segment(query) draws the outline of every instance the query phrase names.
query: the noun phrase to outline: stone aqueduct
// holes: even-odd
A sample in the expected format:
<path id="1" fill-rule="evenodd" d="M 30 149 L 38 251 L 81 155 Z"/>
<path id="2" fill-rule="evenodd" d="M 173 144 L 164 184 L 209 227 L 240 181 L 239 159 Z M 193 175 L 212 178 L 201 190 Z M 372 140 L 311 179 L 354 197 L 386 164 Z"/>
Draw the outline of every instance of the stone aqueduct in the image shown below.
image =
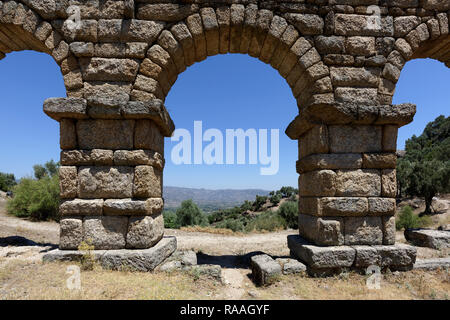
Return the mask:
<path id="1" fill-rule="evenodd" d="M 286 134 L 299 142 L 299 211 L 300 237 L 288 239 L 291 253 L 309 264 L 311 268 L 364 267 L 375 259 L 384 266 L 405 269 L 415 261 L 415 250 L 395 244 L 396 147 L 397 129 L 413 120 L 415 105 L 392 105 L 392 97 L 403 66 L 410 59 L 426 57 L 437 59 L 450 67 L 449 0 L 292 0 L 270 1 L 242 0 L 19 0 L 0 2 L 0 59 L 10 52 L 29 49 L 50 54 L 60 66 L 67 92 L 67 98 L 51 98 L 44 103 L 44 112 L 60 123 L 61 164 L 60 177 L 62 203 L 60 209 L 62 216 L 60 250 L 76 249 L 83 239 L 90 238 L 97 249 L 145 249 L 157 247 L 163 241 L 162 196 L 162 175 L 164 164 L 164 138 L 172 135 L 174 125 L 164 105 L 165 98 L 178 75 L 191 65 L 215 54 L 234 53 L 247 54 L 271 65 L 287 81 L 298 103 L 299 114 L 287 128 Z M 327 248 L 334 248 L 325 265 L 319 261 Z M 170 254 L 177 245 L 173 240 L 162 249 Z M 81 20 L 76 19 L 78 9 Z"/>

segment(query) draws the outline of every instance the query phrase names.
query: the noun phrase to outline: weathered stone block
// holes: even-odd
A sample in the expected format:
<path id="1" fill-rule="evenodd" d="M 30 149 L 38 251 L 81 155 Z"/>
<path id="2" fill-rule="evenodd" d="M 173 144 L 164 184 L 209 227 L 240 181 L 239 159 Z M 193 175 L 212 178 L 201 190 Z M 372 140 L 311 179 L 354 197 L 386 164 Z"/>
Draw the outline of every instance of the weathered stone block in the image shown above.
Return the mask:
<path id="1" fill-rule="evenodd" d="M 381 171 L 381 181 L 382 185 L 381 194 L 384 197 L 396 197 L 397 193 L 396 169 L 386 169 Z"/>
<path id="2" fill-rule="evenodd" d="M 164 138 L 160 132 L 157 126 L 152 121 L 148 120 L 137 120 L 136 123 L 134 147 L 137 149 L 147 149 L 156 151 L 163 155 L 164 153 Z"/>
<path id="3" fill-rule="evenodd" d="M 299 212 L 305 214 L 316 216 L 358 216 L 365 215 L 368 211 L 368 200 L 364 197 L 324 197 L 320 198 L 314 197 L 300 197 L 299 202 Z"/>
<path id="4" fill-rule="evenodd" d="M 394 245 L 396 240 L 396 221 L 395 216 L 384 216 L 382 217 L 383 229 L 383 245 Z"/>
<path id="5" fill-rule="evenodd" d="M 162 211 L 163 205 L 163 199 L 159 198 L 151 198 L 146 200 L 122 199 L 108 199 L 104 201 L 103 211 L 105 215 L 127 215 L 131 216 L 136 215 L 148 215 L 158 213 Z"/>
<path id="6" fill-rule="evenodd" d="M 164 220 L 162 214 L 159 214 L 155 216 L 133 217 L 129 218 L 127 238 L 126 239 L 126 247 L 129 248 L 142 249 L 149 248 L 153 246 L 161 240 L 164 234 Z"/>
<path id="7" fill-rule="evenodd" d="M 301 159 L 297 163 L 297 172 L 301 174 L 307 172 L 314 170 L 337 169 L 358 169 L 362 167 L 362 158 L 361 154 L 352 154 L 315 154 L 307 156 Z"/>
<path id="8" fill-rule="evenodd" d="M 78 191 L 78 185 L 77 180 L 78 182 L 77 168 L 73 166 L 61 166 L 59 169 L 59 174 L 60 196 L 62 198 L 76 198 Z"/>
<path id="9" fill-rule="evenodd" d="M 365 15 L 347 14 L 341 14 L 339 13 L 335 15 L 334 28 L 336 35 L 357 36 L 394 36 L 393 16 L 380 17 L 379 25 L 374 16 Z"/>
<path id="10" fill-rule="evenodd" d="M 344 67 L 330 67 L 330 74 L 333 85 L 338 86 L 344 86 L 367 87 L 378 87 L 379 78 L 381 73 L 381 68 L 366 68 Z"/>
<path id="11" fill-rule="evenodd" d="M 96 165 L 102 165 L 104 166 L 109 165 L 113 165 L 113 152 L 112 150 L 93 149 L 90 153 L 90 158 L 92 162 Z"/>
<path id="12" fill-rule="evenodd" d="M 133 188 L 133 167 L 104 167 L 100 166 L 98 167 L 80 167 L 78 177 L 79 196 L 83 198 L 132 198 Z"/>
<path id="13" fill-rule="evenodd" d="M 294 259 L 286 258 L 277 258 L 276 261 L 280 264 L 282 268 L 282 272 L 284 275 L 295 274 L 301 273 L 306 271 L 306 266 L 302 263 Z"/>
<path id="14" fill-rule="evenodd" d="M 319 170 L 317 171 L 313 171 L 306 173 L 300 175 L 299 180 L 299 192 L 300 196 L 334 196 L 336 191 L 336 173 L 331 170 Z"/>
<path id="15" fill-rule="evenodd" d="M 433 230 L 423 229 L 406 229 L 404 233 L 406 239 L 410 242 L 417 246 L 433 248 L 434 249 L 441 250 L 446 248 L 450 248 L 450 231 Z"/>
<path id="16" fill-rule="evenodd" d="M 162 156 L 157 152 L 149 150 L 130 150 L 132 151 L 124 150 L 118 150 L 114 152 L 114 164 L 117 165 L 135 166 L 138 165 L 150 165 L 162 170 L 164 166 L 164 160 Z"/>
<path id="17" fill-rule="evenodd" d="M 133 149 L 133 141 L 135 120 L 79 120 L 77 124 L 78 143 L 80 149 L 110 149 L 114 150 L 121 149 Z"/>
<path id="18" fill-rule="evenodd" d="M 63 118 L 82 119 L 87 118 L 87 109 L 86 100 L 79 98 L 50 98 L 44 101 L 44 112 L 50 117 L 58 121 Z"/>
<path id="19" fill-rule="evenodd" d="M 344 227 L 343 218 L 326 218 L 316 217 L 299 213 L 299 234 L 304 238 L 309 240 L 314 243 L 318 245 L 324 245 L 328 246 L 333 245 L 344 245 Z"/>
<path id="20" fill-rule="evenodd" d="M 377 152 L 382 152 L 382 126 L 367 126 L 363 125 L 359 126 L 341 125 L 329 125 L 330 147 L 330 152 L 335 153 L 354 153 Z"/>
<path id="21" fill-rule="evenodd" d="M 381 245 L 383 241 L 383 234 L 382 221 L 381 217 L 347 217 L 344 219 L 345 229 L 345 245 Z"/>
<path id="22" fill-rule="evenodd" d="M 368 154 L 363 154 L 363 168 L 384 169 L 395 169 L 396 165 L 397 157 L 395 153 L 372 153 Z"/>
<path id="23" fill-rule="evenodd" d="M 123 250 L 109 250 L 102 256 L 101 261 L 102 267 L 110 269 L 119 270 L 123 268 L 139 271 L 147 272 L 153 270 L 165 260 L 176 250 L 177 242 L 175 237 L 165 237 L 151 248 L 147 249 Z"/>
<path id="24" fill-rule="evenodd" d="M 381 182 L 380 171 L 376 170 L 368 169 L 359 169 L 355 170 L 338 170 L 336 178 L 336 196 L 381 196 Z"/>
<path id="25" fill-rule="evenodd" d="M 380 267 L 388 267 L 392 270 L 390 271 L 399 270 L 403 271 L 412 269 L 415 262 L 416 258 L 417 249 L 415 247 L 403 244 L 398 244 L 394 245 L 380 245 L 374 246 L 380 256 Z"/>
<path id="26" fill-rule="evenodd" d="M 80 63 L 83 79 L 90 81 L 134 81 L 138 71 L 139 65 L 136 61 L 129 59 L 101 58 L 93 57 L 95 58 L 81 58 Z"/>
<path id="27" fill-rule="evenodd" d="M 59 209 L 59 213 L 63 216 L 67 216 L 72 215 L 70 216 L 83 215 L 101 215 L 103 211 L 103 200 L 101 199 L 90 200 L 80 199 L 75 199 L 73 200 L 69 200 L 63 201 L 60 205 Z"/>
<path id="28" fill-rule="evenodd" d="M 252 274 L 255 282 L 260 285 L 268 285 L 274 282 L 277 277 L 281 275 L 281 266 L 273 259 L 269 255 L 263 254 L 265 255 L 257 255 L 252 257 L 251 260 Z"/>
<path id="29" fill-rule="evenodd" d="M 125 248 L 126 242 L 126 237 L 128 222 L 128 217 L 104 216 L 95 216 L 91 217 L 85 217 L 83 225 L 83 240 L 87 241 L 91 240 L 93 245 L 96 250 L 101 249 L 109 250 L 114 249 L 120 249 Z"/>
<path id="30" fill-rule="evenodd" d="M 377 251 L 374 247 L 370 246 L 360 245 L 351 246 L 356 250 L 356 253 L 354 265 L 357 268 L 366 268 L 372 265 L 379 266 L 381 258 Z"/>
<path id="31" fill-rule="evenodd" d="M 356 250 L 348 246 L 338 246 L 320 247 L 312 245 L 307 242 L 299 236 L 292 235 L 288 237 L 288 246 L 294 256 L 301 261 L 307 264 L 308 268 L 334 268 L 351 267 L 355 258 Z"/>
<path id="32" fill-rule="evenodd" d="M 82 241 L 83 235 L 83 230 L 82 226 L 83 222 L 81 217 L 72 217 L 70 218 L 64 218 L 60 220 L 60 237 L 59 248 L 63 250 L 77 250 Z"/>
<path id="33" fill-rule="evenodd" d="M 156 198 L 161 197 L 162 193 L 162 174 L 163 173 L 151 166 L 136 166 L 134 172 L 133 196 L 139 198 Z"/>
<path id="34" fill-rule="evenodd" d="M 60 148 L 64 150 L 65 149 L 75 149 L 77 146 L 77 139 L 75 122 L 71 119 L 61 119 L 60 122 Z"/>
<path id="35" fill-rule="evenodd" d="M 369 215 L 374 215 L 378 216 L 385 215 L 394 215 L 395 213 L 396 207 L 396 203 L 395 198 L 386 198 L 370 197 L 368 199 L 369 211 Z"/>
<path id="36" fill-rule="evenodd" d="M 299 157 L 300 159 L 310 154 L 321 153 L 328 153 L 329 148 L 328 143 L 328 130 L 327 126 L 323 125 L 316 125 L 308 132 L 298 139 L 299 149 Z"/>

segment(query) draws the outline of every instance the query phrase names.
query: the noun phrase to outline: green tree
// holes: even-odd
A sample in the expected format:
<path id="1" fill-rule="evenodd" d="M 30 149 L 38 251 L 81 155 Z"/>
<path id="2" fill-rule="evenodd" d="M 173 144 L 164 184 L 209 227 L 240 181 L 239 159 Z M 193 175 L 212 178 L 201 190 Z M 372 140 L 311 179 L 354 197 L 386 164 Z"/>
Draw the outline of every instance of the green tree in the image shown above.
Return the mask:
<path id="1" fill-rule="evenodd" d="M 279 194 L 274 194 L 269 198 L 270 202 L 274 205 L 277 205 L 281 200 L 281 195 Z"/>
<path id="2" fill-rule="evenodd" d="M 414 135 L 406 141 L 405 147 L 406 151 L 406 155 L 398 160 L 397 173 L 397 178 L 400 190 L 399 193 L 404 193 L 414 196 L 424 197 L 426 206 L 425 211 L 426 214 L 431 213 L 431 206 L 433 197 L 440 193 L 450 192 L 450 117 L 440 116 L 427 125 L 422 134 L 418 137 Z"/>
<path id="3" fill-rule="evenodd" d="M 256 195 L 256 199 L 253 205 L 254 205 L 255 211 L 258 211 L 266 202 L 268 198 L 267 196 L 262 196 Z"/>
<path id="4" fill-rule="evenodd" d="M 177 225 L 182 226 L 189 226 L 198 225 L 203 226 L 207 225 L 207 219 L 203 212 L 199 208 L 191 199 L 190 200 L 186 200 L 181 203 L 181 207 L 177 209 L 176 213 L 177 217 Z"/>
<path id="5" fill-rule="evenodd" d="M 33 165 L 34 175 L 37 180 L 44 178 L 46 176 L 52 177 L 58 174 L 59 162 L 57 162 L 57 163 L 52 160 L 50 160 L 43 165 L 39 164 Z"/>
<path id="6" fill-rule="evenodd" d="M 164 224 L 165 228 L 176 229 L 177 229 L 181 226 L 178 225 L 177 218 L 177 213 L 171 210 L 166 210 L 163 212 Z"/>
<path id="7" fill-rule="evenodd" d="M 14 174 L 12 174 L 4 173 L 0 172 L 0 190 L 3 191 L 10 191 L 16 184 L 16 180 Z"/>

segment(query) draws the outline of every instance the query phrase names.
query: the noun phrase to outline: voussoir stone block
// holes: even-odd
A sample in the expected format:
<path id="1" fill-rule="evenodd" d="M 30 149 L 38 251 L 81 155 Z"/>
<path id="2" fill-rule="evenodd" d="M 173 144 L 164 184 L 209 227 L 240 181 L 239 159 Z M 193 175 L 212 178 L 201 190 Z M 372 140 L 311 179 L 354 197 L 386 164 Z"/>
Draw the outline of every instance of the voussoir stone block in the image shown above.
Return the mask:
<path id="1" fill-rule="evenodd" d="M 142 249 L 149 248 L 153 246 L 161 240 L 164 234 L 164 220 L 162 214 L 159 214 L 155 216 L 131 217 L 129 218 L 128 229 L 126 241 L 126 248 L 131 248 Z"/>
<path id="2" fill-rule="evenodd" d="M 91 217 L 85 217 L 83 224 L 83 240 L 87 241 L 91 240 L 93 245 L 96 250 L 103 250 L 120 249 L 125 248 L 128 223 L 128 217 L 112 216 L 95 216 Z"/>
<path id="3" fill-rule="evenodd" d="M 80 197 L 88 199 L 95 198 L 131 198 L 133 191 L 133 179 L 134 173 L 132 167 L 110 167 L 100 166 L 98 167 L 80 167 L 78 175 L 78 192 Z"/>
<path id="4" fill-rule="evenodd" d="M 133 149 L 135 120 L 103 120 L 99 119 L 97 120 L 83 120 L 77 121 L 77 126 L 78 142 L 80 149 L 110 149 L 114 150 L 121 149 Z"/>

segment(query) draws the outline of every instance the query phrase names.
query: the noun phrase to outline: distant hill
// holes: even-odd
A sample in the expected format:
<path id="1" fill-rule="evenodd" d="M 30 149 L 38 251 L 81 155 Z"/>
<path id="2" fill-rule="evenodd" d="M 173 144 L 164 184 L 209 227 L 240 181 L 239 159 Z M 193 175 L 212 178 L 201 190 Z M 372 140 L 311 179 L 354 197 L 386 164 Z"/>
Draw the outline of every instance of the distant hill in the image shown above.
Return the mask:
<path id="1" fill-rule="evenodd" d="M 164 186 L 164 191 L 165 209 L 173 209 L 179 207 L 182 201 L 191 199 L 201 208 L 206 211 L 212 211 L 220 209 L 230 208 L 241 204 L 246 200 L 254 201 L 257 194 L 258 195 L 268 195 L 270 191 L 258 189 L 245 189 L 241 190 L 227 189 L 219 190 L 199 189 L 178 187 Z"/>

